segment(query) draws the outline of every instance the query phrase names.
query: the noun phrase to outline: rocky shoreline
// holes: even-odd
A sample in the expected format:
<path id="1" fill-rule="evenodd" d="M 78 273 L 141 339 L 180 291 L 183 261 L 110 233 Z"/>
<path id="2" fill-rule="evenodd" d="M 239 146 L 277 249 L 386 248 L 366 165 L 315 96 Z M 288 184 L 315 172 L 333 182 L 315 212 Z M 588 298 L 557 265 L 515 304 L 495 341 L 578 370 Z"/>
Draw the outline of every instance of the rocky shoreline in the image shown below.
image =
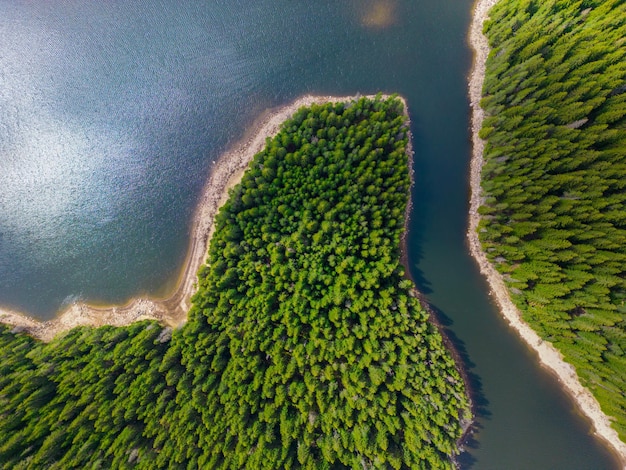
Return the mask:
<path id="1" fill-rule="evenodd" d="M 248 130 L 243 138 L 215 162 L 195 213 L 189 250 L 177 286 L 172 294 L 163 299 L 143 298 L 133 298 L 126 305 L 94 306 L 84 303 L 74 303 L 54 319 L 42 322 L 19 312 L 0 308 L 0 322 L 14 327 L 13 330 L 24 332 L 43 341 L 49 341 L 58 334 L 79 326 L 123 326 L 141 320 L 154 320 L 171 327 L 177 327 L 185 322 L 191 304 L 190 300 L 196 290 L 197 272 L 205 260 L 210 240 L 213 233 L 215 216 L 228 197 L 228 191 L 239 182 L 251 160 L 264 147 L 266 139 L 278 133 L 283 122 L 290 117 L 301 107 L 330 102 L 348 102 L 361 96 L 351 96 L 343 97 L 306 95 L 289 104 L 278 108 L 270 109 L 260 116 Z M 383 99 L 389 95 L 380 95 Z"/>
<path id="2" fill-rule="evenodd" d="M 623 467 L 626 468 L 626 444 L 620 440 L 616 431 L 610 425 L 611 419 L 603 413 L 597 400 L 581 383 L 573 366 L 565 362 L 561 354 L 551 343 L 543 341 L 528 324 L 523 321 L 521 314 L 512 301 L 502 277 L 491 264 L 482 250 L 478 237 L 477 229 L 480 218 L 478 210 L 481 204 L 481 172 L 483 161 L 484 142 L 479 136 L 484 114 L 479 104 L 481 100 L 486 61 L 489 53 L 489 45 L 487 39 L 482 33 L 483 23 L 488 17 L 488 12 L 499 0 L 477 0 L 469 35 L 470 43 L 475 53 L 474 63 L 469 81 L 469 95 L 472 112 L 471 128 L 472 132 L 473 150 L 470 173 L 471 196 L 470 201 L 468 237 L 470 251 L 490 285 L 490 293 L 497 303 L 502 314 L 511 326 L 526 343 L 530 347 L 537 353 L 539 362 L 556 375 L 564 388 L 576 402 L 582 413 L 590 419 L 597 436 L 607 442 L 620 458 Z"/>

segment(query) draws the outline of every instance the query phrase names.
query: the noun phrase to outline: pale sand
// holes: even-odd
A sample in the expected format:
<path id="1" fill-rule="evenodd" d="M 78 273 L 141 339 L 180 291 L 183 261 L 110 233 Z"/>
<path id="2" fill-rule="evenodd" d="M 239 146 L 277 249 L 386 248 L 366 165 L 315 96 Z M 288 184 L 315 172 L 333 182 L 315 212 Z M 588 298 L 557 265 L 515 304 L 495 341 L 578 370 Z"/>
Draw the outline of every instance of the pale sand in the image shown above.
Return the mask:
<path id="1" fill-rule="evenodd" d="M 477 0 L 469 38 L 475 53 L 474 63 L 469 84 L 469 93 L 472 109 L 473 152 L 471 164 L 471 192 L 468 237 L 471 254 L 476 260 L 482 273 L 487 279 L 491 288 L 491 293 L 499 306 L 500 310 L 511 326 L 528 345 L 538 353 L 540 363 L 556 374 L 566 391 L 573 397 L 580 409 L 592 422 L 596 435 L 605 440 L 619 455 L 622 464 L 626 469 L 626 444 L 620 440 L 616 431 L 610 427 L 611 419 L 601 411 L 599 403 L 587 389 L 582 386 L 573 366 L 565 362 L 559 351 L 548 342 L 543 341 L 522 319 L 521 314 L 512 302 L 502 277 L 488 261 L 485 254 L 482 250 L 478 239 L 477 228 L 479 220 L 478 209 L 481 203 L 481 170 L 483 162 L 484 141 L 478 135 L 484 116 L 483 111 L 479 105 L 484 77 L 486 60 L 489 53 L 488 41 L 482 33 L 482 27 L 490 9 L 499 0 Z"/>
<path id="2" fill-rule="evenodd" d="M 15 326 L 15 331 L 23 331 L 43 341 L 49 341 L 58 334 L 78 326 L 124 326 L 136 321 L 151 319 L 174 328 L 185 322 L 191 304 L 190 300 L 196 290 L 197 271 L 205 261 L 210 239 L 214 229 L 213 225 L 215 216 L 228 197 L 228 191 L 238 183 L 253 157 L 263 148 L 267 137 L 271 137 L 278 133 L 283 122 L 294 114 L 300 107 L 329 102 L 349 102 L 361 96 L 350 97 L 317 96 L 307 95 L 286 106 L 269 110 L 257 119 L 240 142 L 220 157 L 214 166 L 195 214 L 189 250 L 177 286 L 171 295 L 163 299 L 139 298 L 132 299 L 128 304 L 103 307 L 92 306 L 85 303 L 76 303 L 71 305 L 53 320 L 41 322 L 18 312 L 0 308 L 0 323 Z M 403 98 L 399 97 L 403 102 L 407 113 L 407 105 Z"/>

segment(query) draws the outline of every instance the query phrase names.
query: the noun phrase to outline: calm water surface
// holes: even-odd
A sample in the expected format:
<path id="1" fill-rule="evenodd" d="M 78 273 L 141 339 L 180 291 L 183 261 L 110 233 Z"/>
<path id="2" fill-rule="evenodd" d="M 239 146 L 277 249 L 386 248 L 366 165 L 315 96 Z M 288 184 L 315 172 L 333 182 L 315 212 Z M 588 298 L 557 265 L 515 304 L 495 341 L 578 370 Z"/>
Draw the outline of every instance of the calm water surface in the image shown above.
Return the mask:
<path id="1" fill-rule="evenodd" d="M 297 2 L 291 0 L 153 1 L 117 2 L 0 0 L 0 304 L 47 319 L 75 299 L 115 304 L 138 294 L 160 295 L 170 290 L 186 254 L 191 217 L 200 191 L 218 154 L 235 142 L 259 113 L 307 93 L 341 94 L 399 92 L 408 99 L 413 120 L 416 183 L 409 239 L 410 266 L 422 290 L 428 295 L 461 352 L 469 370 L 479 415 L 478 426 L 461 461 L 464 469 L 608 469 L 617 467 L 607 450 L 590 437 L 590 428 L 552 378 L 537 366 L 532 355 L 503 324 L 489 298 L 487 288 L 467 254 L 464 235 L 467 209 L 467 168 L 470 155 L 466 79 L 471 59 L 465 40 L 472 4 L 471 0 L 360 0 Z"/>

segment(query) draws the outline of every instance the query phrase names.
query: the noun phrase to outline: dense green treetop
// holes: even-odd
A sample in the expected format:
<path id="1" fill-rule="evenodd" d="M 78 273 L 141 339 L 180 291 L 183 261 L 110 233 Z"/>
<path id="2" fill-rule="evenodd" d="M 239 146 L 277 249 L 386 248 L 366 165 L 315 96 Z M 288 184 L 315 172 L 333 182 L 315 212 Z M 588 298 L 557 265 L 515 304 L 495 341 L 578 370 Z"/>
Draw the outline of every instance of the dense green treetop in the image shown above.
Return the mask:
<path id="1" fill-rule="evenodd" d="M 487 115 L 480 135 L 487 140 L 482 184 L 485 198 L 479 230 L 483 248 L 507 281 L 512 297 L 526 319 L 542 337 L 552 342 L 576 368 L 580 378 L 596 397 L 607 414 L 616 418 L 614 426 L 626 441 L 626 120 L 626 2 L 615 0 L 502 0 L 493 8 L 485 28 L 492 50 L 488 60 L 482 103 Z"/>
<path id="2" fill-rule="evenodd" d="M 401 100 L 379 98 L 301 108 L 255 158 L 219 213 L 206 265 L 199 272 L 198 288 L 186 325 L 173 332 L 148 321 L 123 328 L 76 329 L 46 345 L 0 327 L 0 436 L 0 462 L 11 468 L 266 468 L 451 468 L 463 427 L 471 418 L 463 383 L 437 329 L 429 323 L 399 262 L 401 237 L 410 184 L 407 149 L 408 125 Z"/>

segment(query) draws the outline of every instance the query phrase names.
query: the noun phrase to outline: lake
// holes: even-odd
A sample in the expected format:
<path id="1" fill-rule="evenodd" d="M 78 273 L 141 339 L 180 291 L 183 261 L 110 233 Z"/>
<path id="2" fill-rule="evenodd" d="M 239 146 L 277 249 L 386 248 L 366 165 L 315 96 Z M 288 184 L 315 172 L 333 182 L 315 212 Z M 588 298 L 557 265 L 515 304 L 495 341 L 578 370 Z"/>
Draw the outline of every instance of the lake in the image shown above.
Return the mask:
<path id="1" fill-rule="evenodd" d="M 426 294 L 460 353 L 468 371 L 478 415 L 477 428 L 460 460 L 463 469 L 617 469 L 617 461 L 590 434 L 590 426 L 551 376 L 538 366 L 534 355 L 508 329 L 488 295 L 488 288 L 468 253 L 465 238 L 469 189 L 467 175 L 470 155 L 469 106 L 466 93 L 471 54 L 465 41 L 473 2 L 466 0 L 359 0 L 300 2 L 290 0 L 139 1 L 129 2 L 0 0 L 0 304 L 46 320 L 77 299 L 104 304 L 120 303 L 136 295 L 163 295 L 171 290 L 186 256 L 192 214 L 215 159 L 239 139 L 258 114 L 307 93 L 344 95 L 397 92 L 408 98 L 415 149 L 415 184 L 408 240 L 409 265 L 420 289 Z"/>

